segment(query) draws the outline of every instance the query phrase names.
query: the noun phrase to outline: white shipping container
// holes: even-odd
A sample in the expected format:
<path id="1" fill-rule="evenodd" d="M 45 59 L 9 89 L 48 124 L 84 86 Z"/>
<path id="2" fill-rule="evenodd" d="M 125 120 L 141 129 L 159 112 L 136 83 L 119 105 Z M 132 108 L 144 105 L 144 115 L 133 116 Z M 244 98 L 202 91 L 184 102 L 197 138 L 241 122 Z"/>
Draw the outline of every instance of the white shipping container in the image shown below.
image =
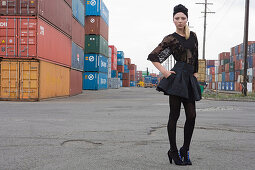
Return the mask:
<path id="1" fill-rule="evenodd" d="M 217 65 L 215 68 L 215 74 L 218 74 L 219 67 Z"/>
<path id="2" fill-rule="evenodd" d="M 216 89 L 215 86 L 216 88 L 214 81 L 212 84 L 212 89 Z"/>
<path id="3" fill-rule="evenodd" d="M 215 82 L 218 82 L 218 74 L 215 74 Z"/>
<path id="4" fill-rule="evenodd" d="M 221 82 L 218 82 L 218 90 L 221 90 Z"/>
<path id="5" fill-rule="evenodd" d="M 247 68 L 247 75 L 249 76 L 253 76 L 253 68 L 249 68 L 248 70 Z"/>
<path id="6" fill-rule="evenodd" d="M 216 67 L 220 66 L 220 60 L 215 60 L 215 65 Z"/>
<path id="7" fill-rule="evenodd" d="M 252 83 L 247 83 L 247 88 L 248 92 L 252 92 Z"/>

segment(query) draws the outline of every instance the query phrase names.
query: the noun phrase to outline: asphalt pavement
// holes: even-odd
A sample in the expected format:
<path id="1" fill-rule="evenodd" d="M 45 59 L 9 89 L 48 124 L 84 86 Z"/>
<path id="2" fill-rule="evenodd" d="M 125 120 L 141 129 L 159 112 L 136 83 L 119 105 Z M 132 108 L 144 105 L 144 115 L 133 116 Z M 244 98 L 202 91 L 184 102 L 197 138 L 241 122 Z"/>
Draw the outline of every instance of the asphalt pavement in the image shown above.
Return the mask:
<path id="1" fill-rule="evenodd" d="M 255 170 L 255 102 L 238 102 L 203 100 L 197 102 L 197 115 L 195 128 L 190 149 L 190 156 L 193 166 L 180 167 L 169 163 L 167 156 L 169 145 L 166 126 L 169 114 L 168 97 L 150 88 L 121 88 L 97 91 L 84 91 L 79 95 L 67 98 L 54 99 L 38 102 L 0 102 L 0 170 L 26 170 L 30 169 L 41 170 L 125 170 L 156 170 L 181 169 L 204 170 L 234 170 Z M 183 140 L 183 128 L 185 121 L 185 116 L 183 108 L 177 126 L 177 141 L 178 147 L 182 146 Z"/>

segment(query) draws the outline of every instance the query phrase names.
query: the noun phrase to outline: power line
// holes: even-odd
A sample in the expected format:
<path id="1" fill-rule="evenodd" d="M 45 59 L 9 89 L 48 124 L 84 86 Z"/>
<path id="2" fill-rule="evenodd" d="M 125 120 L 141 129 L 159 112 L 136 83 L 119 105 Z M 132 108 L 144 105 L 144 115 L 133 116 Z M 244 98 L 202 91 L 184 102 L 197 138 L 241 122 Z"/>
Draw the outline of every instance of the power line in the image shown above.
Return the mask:
<path id="1" fill-rule="evenodd" d="M 203 45 L 203 59 L 205 59 L 205 48 L 206 34 L 206 22 L 207 14 L 210 13 L 208 14 L 213 14 L 216 12 L 207 12 L 207 5 L 213 5 L 213 3 L 208 3 L 207 0 L 205 0 L 205 3 L 197 3 L 195 4 L 200 4 L 205 5 L 205 9 L 204 12 L 200 12 L 203 13 L 204 13 L 204 30 Z"/>

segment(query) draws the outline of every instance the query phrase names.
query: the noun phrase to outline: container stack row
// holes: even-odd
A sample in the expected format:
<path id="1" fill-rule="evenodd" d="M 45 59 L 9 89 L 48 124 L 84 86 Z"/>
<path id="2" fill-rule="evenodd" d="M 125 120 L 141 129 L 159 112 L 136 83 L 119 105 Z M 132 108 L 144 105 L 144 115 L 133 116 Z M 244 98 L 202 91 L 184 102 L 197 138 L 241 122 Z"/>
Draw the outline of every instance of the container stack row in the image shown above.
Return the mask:
<path id="1" fill-rule="evenodd" d="M 224 52 L 219 54 L 218 59 L 219 60 L 207 60 L 207 70 L 206 68 L 207 81 L 209 84 L 209 88 L 214 89 L 230 91 L 241 91 L 242 89 L 242 83 L 244 79 L 244 65 L 243 48 L 243 44 L 241 44 L 231 48 L 231 52 Z M 255 42 L 251 40 L 248 44 L 247 67 L 247 86 L 248 92 L 255 92 Z"/>
<path id="2" fill-rule="evenodd" d="M 83 84 L 83 90 L 91 90 L 108 89 L 108 67 L 109 53 L 108 40 L 109 18 L 109 12 L 107 8 L 102 0 L 97 0 L 89 1 L 85 0 L 86 11 L 85 14 L 85 40 L 84 61 Z"/>
<path id="3" fill-rule="evenodd" d="M 108 63 L 110 63 L 108 67 L 109 68 L 108 71 L 108 88 L 112 89 L 116 89 L 120 88 L 120 78 L 118 78 L 117 61 L 117 48 L 113 45 L 109 45 L 109 58 Z"/>
<path id="4" fill-rule="evenodd" d="M 84 40 L 81 38 L 84 33 L 84 17 L 85 9 L 84 2 L 80 0 L 53 0 L 55 1 L 47 0 L 42 1 L 36 0 L 32 1 L 22 0 L 16 0 L 10 1 L 4 0 L 0 0 L 0 55 L 1 59 L 0 80 L 0 98 L 3 100 L 37 100 L 54 97 L 74 95 L 82 92 L 82 76 L 84 56 L 82 52 L 84 48 Z"/>

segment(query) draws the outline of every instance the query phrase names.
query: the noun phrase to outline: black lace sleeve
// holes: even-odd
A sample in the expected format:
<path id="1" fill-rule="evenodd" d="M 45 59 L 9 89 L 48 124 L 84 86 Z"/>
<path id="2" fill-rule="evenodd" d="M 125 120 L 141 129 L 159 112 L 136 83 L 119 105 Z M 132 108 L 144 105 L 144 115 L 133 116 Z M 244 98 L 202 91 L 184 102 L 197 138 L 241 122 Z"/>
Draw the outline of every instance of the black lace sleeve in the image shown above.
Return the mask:
<path id="1" fill-rule="evenodd" d="M 167 35 L 169 36 L 164 37 L 163 41 L 149 54 L 147 60 L 154 62 L 159 62 L 161 63 L 165 61 L 172 53 L 172 44 L 174 41 L 174 39 L 172 35 Z"/>
<path id="2" fill-rule="evenodd" d="M 198 42 L 196 34 L 193 32 L 193 33 L 195 37 L 195 43 L 194 56 L 195 60 L 194 67 L 194 73 L 197 73 L 198 71 L 198 63 L 199 65 L 198 58 Z"/>

